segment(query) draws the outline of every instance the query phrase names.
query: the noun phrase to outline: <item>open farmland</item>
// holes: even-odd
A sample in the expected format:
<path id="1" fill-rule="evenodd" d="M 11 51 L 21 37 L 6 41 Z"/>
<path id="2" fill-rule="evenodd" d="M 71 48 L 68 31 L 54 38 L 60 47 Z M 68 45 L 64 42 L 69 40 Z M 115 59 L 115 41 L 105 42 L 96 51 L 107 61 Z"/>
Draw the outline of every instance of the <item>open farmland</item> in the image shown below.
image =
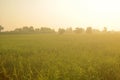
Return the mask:
<path id="1" fill-rule="evenodd" d="M 55 34 L 0 34 L 0 80 L 120 80 L 120 34 L 116 33 L 113 34 L 107 33 L 103 34 L 65 34 L 61 35 Z"/>

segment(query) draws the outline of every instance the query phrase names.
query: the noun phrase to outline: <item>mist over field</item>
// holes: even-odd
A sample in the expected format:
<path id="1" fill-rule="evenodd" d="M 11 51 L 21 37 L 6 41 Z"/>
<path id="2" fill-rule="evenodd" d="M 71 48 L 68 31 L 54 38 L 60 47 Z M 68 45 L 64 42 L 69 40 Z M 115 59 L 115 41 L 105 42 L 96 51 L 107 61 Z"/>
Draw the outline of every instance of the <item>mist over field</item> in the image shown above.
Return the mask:
<path id="1" fill-rule="evenodd" d="M 0 36 L 0 80 L 119 80 L 120 78 L 119 73 L 120 75 L 120 48 L 119 50 L 120 44 L 120 33 L 103 33 L 97 34 L 93 33 L 79 34 L 78 33 L 72 34 L 50 34 L 36 33 L 1 33 Z"/>
<path id="2" fill-rule="evenodd" d="M 120 0 L 0 0 L 0 80 L 120 80 Z"/>

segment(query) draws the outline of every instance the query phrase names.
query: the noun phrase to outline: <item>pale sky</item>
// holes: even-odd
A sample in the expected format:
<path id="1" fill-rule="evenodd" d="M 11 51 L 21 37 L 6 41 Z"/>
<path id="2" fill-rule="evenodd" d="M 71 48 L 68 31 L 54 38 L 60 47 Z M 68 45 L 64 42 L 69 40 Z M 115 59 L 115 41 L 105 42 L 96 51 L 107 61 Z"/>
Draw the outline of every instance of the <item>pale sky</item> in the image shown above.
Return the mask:
<path id="1" fill-rule="evenodd" d="M 19 27 L 28 26 L 40 27 L 43 26 L 54 28 L 56 29 L 60 27 L 62 28 L 73 27 L 81 27 L 85 28 L 89 26 L 91 26 L 94 28 L 103 29 L 103 27 L 108 27 L 109 29 L 120 30 L 120 0 L 0 0 L 0 25 L 4 25 L 2 26 L 6 29 L 4 30 L 12 30 Z"/>

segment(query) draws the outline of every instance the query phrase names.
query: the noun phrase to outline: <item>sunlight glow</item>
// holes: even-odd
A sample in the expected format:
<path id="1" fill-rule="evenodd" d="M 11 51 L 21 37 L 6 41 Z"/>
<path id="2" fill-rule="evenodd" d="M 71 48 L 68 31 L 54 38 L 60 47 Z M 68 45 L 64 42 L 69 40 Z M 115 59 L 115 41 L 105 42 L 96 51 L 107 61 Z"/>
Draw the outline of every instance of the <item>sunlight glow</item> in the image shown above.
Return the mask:
<path id="1" fill-rule="evenodd" d="M 120 1 L 118 0 L 0 0 L 0 14 L 1 12 L 0 19 L 1 25 L 5 26 L 6 31 L 7 30 L 10 30 L 17 27 L 21 27 L 27 25 L 27 26 L 32 25 L 36 27 L 44 26 L 53 27 L 51 28 L 65 27 L 63 28 L 70 27 L 86 27 L 91 26 L 94 28 L 103 29 L 104 26 L 108 27 L 109 29 L 113 29 L 118 30 L 120 25 L 119 20 L 120 22 Z"/>

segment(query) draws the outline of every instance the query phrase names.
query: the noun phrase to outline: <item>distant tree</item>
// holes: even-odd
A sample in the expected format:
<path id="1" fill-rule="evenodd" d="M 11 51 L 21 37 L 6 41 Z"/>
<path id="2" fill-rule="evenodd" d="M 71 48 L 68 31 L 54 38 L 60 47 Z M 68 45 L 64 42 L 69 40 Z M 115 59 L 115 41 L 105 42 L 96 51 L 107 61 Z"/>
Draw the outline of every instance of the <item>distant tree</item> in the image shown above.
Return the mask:
<path id="1" fill-rule="evenodd" d="M 0 32 L 5 28 L 0 25 Z"/>
<path id="2" fill-rule="evenodd" d="M 101 31 L 98 29 L 93 29 L 92 31 L 95 33 L 99 33 Z"/>
<path id="3" fill-rule="evenodd" d="M 54 33 L 55 31 L 55 30 L 50 28 L 44 27 L 40 28 L 42 29 L 36 28 L 35 30 L 33 26 L 28 27 L 26 26 L 22 27 L 24 28 L 17 28 L 13 31 L 16 32 L 26 32 L 24 33 L 29 32 L 31 32 L 29 33 L 34 32 L 47 33 Z"/>
<path id="4" fill-rule="evenodd" d="M 65 29 L 59 28 L 58 32 L 59 34 L 63 34 L 65 31 Z"/>
<path id="5" fill-rule="evenodd" d="M 69 28 L 67 28 L 65 32 L 68 33 L 72 33 L 73 31 L 71 27 Z"/>
<path id="6" fill-rule="evenodd" d="M 56 31 L 53 29 L 45 27 L 41 27 L 40 32 L 43 33 L 54 33 Z"/>
<path id="7" fill-rule="evenodd" d="M 29 32 L 33 32 L 34 30 L 33 26 L 30 26 L 29 28 Z"/>
<path id="8" fill-rule="evenodd" d="M 21 32 L 23 30 L 21 28 L 17 28 L 13 31 L 16 32 Z"/>
<path id="9" fill-rule="evenodd" d="M 40 32 L 40 30 L 41 29 L 37 28 L 36 27 L 35 32 Z"/>
<path id="10" fill-rule="evenodd" d="M 73 31 L 76 33 L 83 33 L 84 31 L 84 29 L 82 28 L 77 28 Z"/>
<path id="11" fill-rule="evenodd" d="M 107 27 L 104 27 L 103 32 L 107 32 Z"/>
<path id="12" fill-rule="evenodd" d="M 29 27 L 25 26 L 22 28 L 22 32 L 29 32 Z"/>
<path id="13" fill-rule="evenodd" d="M 27 27 L 29 26 L 25 26 L 22 28 L 22 32 L 34 32 L 34 30 L 33 26 Z"/>
<path id="14" fill-rule="evenodd" d="M 86 33 L 92 33 L 93 32 L 92 27 L 88 27 L 87 26 Z"/>

